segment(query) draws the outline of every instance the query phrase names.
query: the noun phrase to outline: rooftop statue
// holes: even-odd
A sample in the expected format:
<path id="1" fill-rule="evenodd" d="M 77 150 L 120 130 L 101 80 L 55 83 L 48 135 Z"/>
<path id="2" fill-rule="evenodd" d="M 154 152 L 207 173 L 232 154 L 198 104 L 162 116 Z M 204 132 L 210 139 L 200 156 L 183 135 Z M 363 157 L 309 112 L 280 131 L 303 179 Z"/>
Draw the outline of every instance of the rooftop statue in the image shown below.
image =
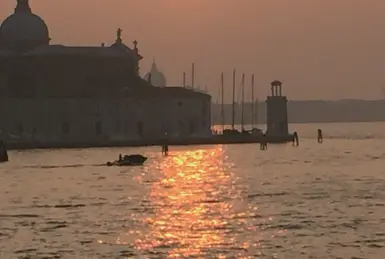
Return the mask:
<path id="1" fill-rule="evenodd" d="M 120 38 L 121 40 L 122 30 L 121 28 L 118 28 L 117 33 L 117 37 L 119 40 Z"/>

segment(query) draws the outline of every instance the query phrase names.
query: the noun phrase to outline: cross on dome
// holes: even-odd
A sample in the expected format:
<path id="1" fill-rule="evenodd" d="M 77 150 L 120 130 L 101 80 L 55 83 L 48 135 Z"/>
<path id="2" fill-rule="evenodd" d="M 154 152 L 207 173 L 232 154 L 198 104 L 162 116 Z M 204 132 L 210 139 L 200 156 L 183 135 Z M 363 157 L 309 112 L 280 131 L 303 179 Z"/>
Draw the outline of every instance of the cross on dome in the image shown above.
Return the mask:
<path id="1" fill-rule="evenodd" d="M 151 70 L 154 71 L 154 70 L 157 71 L 156 62 L 154 57 L 153 60 Z"/>

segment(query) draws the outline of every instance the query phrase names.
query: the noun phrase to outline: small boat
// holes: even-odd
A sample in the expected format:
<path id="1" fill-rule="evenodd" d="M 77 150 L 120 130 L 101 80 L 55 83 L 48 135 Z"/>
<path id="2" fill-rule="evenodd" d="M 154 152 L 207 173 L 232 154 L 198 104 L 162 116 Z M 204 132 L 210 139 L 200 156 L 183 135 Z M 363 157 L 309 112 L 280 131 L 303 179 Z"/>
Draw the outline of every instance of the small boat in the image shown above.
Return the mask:
<path id="1" fill-rule="evenodd" d="M 126 155 L 122 158 L 118 160 L 111 162 L 107 162 L 107 166 L 140 166 L 144 164 L 144 163 L 147 159 L 147 157 L 145 157 L 139 154 L 136 154 L 132 155 Z"/>

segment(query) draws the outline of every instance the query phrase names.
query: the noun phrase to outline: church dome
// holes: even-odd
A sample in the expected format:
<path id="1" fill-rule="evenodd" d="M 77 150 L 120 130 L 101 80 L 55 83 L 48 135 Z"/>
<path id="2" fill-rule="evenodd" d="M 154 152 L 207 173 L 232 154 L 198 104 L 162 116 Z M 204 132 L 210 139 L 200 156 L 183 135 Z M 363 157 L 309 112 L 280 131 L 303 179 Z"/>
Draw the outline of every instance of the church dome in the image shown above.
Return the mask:
<path id="1" fill-rule="evenodd" d="M 167 85 L 166 83 L 166 79 L 163 73 L 159 71 L 156 65 L 155 61 L 154 60 L 150 71 L 151 72 L 146 73 L 143 78 L 147 81 L 148 81 L 154 86 L 156 86 L 163 87 Z"/>
<path id="2" fill-rule="evenodd" d="M 49 31 L 47 26 L 43 19 L 36 15 L 32 13 L 31 9 L 29 5 L 29 0 L 17 0 L 17 5 L 14 14 L 5 19 L 0 28 L 0 44 L 4 46 L 9 49 L 17 51 L 27 51 L 42 45 L 48 45 L 50 40 L 49 35 Z"/>

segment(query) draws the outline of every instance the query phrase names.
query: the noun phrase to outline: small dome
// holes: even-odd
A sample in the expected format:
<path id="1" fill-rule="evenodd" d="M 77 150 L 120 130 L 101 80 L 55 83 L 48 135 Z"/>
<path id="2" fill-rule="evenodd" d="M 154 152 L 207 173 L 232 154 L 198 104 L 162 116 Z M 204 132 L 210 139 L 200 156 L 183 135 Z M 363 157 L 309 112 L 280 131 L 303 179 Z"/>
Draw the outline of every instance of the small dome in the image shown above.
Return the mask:
<path id="1" fill-rule="evenodd" d="M 166 83 L 166 79 L 163 73 L 158 70 L 156 64 L 154 60 L 150 71 L 151 72 L 146 73 L 143 78 L 147 81 L 150 81 L 151 84 L 155 86 L 163 87 L 167 85 Z"/>
<path id="2" fill-rule="evenodd" d="M 17 3 L 14 14 L 5 19 L 0 28 L 0 44 L 6 47 L 6 48 L 18 51 L 25 51 L 30 50 L 39 46 L 48 45 L 50 40 L 49 35 L 49 31 L 47 26 L 45 22 L 38 16 L 32 13 L 29 4 L 29 0 L 18 0 Z"/>
<path id="3" fill-rule="evenodd" d="M 274 86 L 281 86 L 282 84 L 282 82 L 278 80 L 273 80 L 275 81 L 271 82 L 271 85 Z"/>

